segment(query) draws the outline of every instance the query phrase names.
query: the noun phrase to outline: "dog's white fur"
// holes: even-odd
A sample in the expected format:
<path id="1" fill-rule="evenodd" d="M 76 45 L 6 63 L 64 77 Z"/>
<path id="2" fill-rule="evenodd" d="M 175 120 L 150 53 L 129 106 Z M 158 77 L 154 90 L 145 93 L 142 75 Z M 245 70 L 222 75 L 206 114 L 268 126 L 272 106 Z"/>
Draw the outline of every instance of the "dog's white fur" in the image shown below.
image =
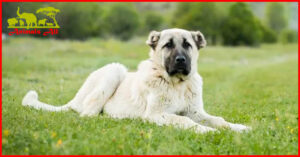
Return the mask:
<path id="1" fill-rule="evenodd" d="M 197 70 L 198 48 L 204 47 L 206 43 L 203 35 L 199 32 L 191 32 L 180 29 L 169 29 L 161 32 L 152 32 L 147 42 L 150 45 L 155 43 L 155 47 L 150 52 L 150 59 L 142 62 L 139 64 L 137 72 L 127 72 L 127 70 L 123 65 L 116 63 L 109 64 L 91 73 L 74 98 L 70 102 L 63 106 L 52 106 L 39 101 L 36 91 L 29 91 L 23 99 L 22 104 L 25 106 L 30 106 L 38 109 L 42 109 L 50 111 L 63 111 L 72 109 L 80 113 L 81 116 L 90 116 L 97 115 L 102 111 L 115 118 L 141 118 L 160 125 L 173 125 L 180 128 L 187 129 L 193 129 L 200 134 L 209 131 L 214 131 L 218 128 L 226 127 L 236 131 L 250 130 L 250 128 L 240 124 L 233 124 L 225 121 L 223 118 L 210 115 L 204 111 L 202 96 L 202 79 Z M 188 76 L 180 76 L 170 77 L 166 71 L 164 65 L 164 57 L 168 53 L 162 48 L 168 36 L 174 36 L 174 40 L 181 40 L 182 36 L 192 44 L 190 57 L 192 58 L 191 65 L 192 69 Z M 200 39 L 202 42 L 197 43 Z"/>

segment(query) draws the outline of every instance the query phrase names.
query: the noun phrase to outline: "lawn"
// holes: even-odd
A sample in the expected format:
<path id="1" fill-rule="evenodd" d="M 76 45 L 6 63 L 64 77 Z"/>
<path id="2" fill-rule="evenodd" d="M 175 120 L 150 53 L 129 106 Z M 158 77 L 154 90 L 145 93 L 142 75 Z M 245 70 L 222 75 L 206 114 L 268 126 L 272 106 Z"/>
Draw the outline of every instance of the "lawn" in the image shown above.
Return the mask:
<path id="1" fill-rule="evenodd" d="M 288 45 L 262 45 L 258 48 L 240 47 L 208 47 L 200 51 L 199 64 L 199 72 L 204 80 L 204 98 L 205 108 L 208 113 L 224 117 L 227 121 L 249 125 L 254 129 L 247 133 L 238 133 L 227 130 L 222 130 L 218 133 L 197 134 L 189 130 L 180 130 L 170 126 L 159 127 L 151 123 L 145 123 L 139 119 L 130 119 L 118 120 L 112 119 L 106 115 L 100 115 L 96 117 L 82 118 L 76 113 L 72 111 L 57 113 L 36 110 L 21 106 L 22 98 L 28 90 L 35 89 L 39 94 L 40 100 L 54 105 L 65 104 L 73 97 L 89 73 L 110 62 L 119 62 L 124 64 L 131 70 L 135 70 L 140 61 L 147 58 L 149 49 L 145 43 L 145 38 L 137 38 L 127 42 L 123 42 L 112 39 L 108 40 L 92 39 L 85 41 L 77 41 L 30 38 L 12 38 L 3 41 L 2 56 L 2 154 L 9 154 L 298 154 L 298 53 L 298 45 L 294 44 Z"/>

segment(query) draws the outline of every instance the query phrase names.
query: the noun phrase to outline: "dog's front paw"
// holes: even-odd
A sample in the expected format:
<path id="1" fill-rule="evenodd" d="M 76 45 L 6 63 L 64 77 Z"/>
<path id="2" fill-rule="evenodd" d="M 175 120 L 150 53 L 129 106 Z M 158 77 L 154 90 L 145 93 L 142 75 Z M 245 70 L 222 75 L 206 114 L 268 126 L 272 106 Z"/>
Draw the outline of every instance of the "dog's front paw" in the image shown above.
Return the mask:
<path id="1" fill-rule="evenodd" d="M 204 126 L 197 126 L 195 129 L 196 133 L 203 133 L 212 132 L 216 132 L 217 130 L 216 129 Z"/>
<path id="2" fill-rule="evenodd" d="M 83 112 L 79 115 L 82 117 L 93 117 L 98 115 L 98 113 L 92 112 Z"/>
<path id="3" fill-rule="evenodd" d="M 241 124 L 234 124 L 230 123 L 229 126 L 231 130 L 238 132 L 246 132 L 252 130 L 252 128 Z"/>

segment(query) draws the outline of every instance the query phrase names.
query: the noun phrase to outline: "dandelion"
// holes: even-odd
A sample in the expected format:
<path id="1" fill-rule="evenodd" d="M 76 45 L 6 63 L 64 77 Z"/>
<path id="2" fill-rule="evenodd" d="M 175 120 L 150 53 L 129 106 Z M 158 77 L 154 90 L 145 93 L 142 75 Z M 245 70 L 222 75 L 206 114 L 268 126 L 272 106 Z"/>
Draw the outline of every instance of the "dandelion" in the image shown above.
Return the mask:
<path id="1" fill-rule="evenodd" d="M 2 139 L 2 144 L 6 144 L 8 141 L 6 139 Z"/>
<path id="2" fill-rule="evenodd" d="M 294 131 L 294 129 L 290 129 L 290 132 L 293 133 Z"/>
<path id="3" fill-rule="evenodd" d="M 51 135 L 52 138 L 55 138 L 57 134 L 54 132 L 52 132 Z"/>
<path id="4" fill-rule="evenodd" d="M 280 118 L 276 117 L 276 121 L 279 121 L 279 119 Z"/>
<path id="5" fill-rule="evenodd" d="M 10 132 L 9 130 L 4 130 L 3 132 L 4 136 L 9 136 Z"/>
<path id="6" fill-rule="evenodd" d="M 62 141 L 63 140 L 59 139 L 56 144 L 56 147 L 60 147 L 62 145 Z"/>

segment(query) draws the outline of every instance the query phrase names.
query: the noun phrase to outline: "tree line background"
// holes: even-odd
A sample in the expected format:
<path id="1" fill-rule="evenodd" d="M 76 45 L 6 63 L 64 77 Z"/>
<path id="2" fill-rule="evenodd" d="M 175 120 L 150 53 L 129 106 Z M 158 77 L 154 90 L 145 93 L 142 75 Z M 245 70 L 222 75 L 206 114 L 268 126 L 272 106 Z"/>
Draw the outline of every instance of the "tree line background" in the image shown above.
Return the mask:
<path id="1" fill-rule="evenodd" d="M 83 40 L 92 37 L 108 38 L 113 37 L 123 40 L 129 40 L 136 36 L 146 36 L 152 30 L 159 30 L 176 27 L 191 30 L 199 30 L 204 33 L 210 45 L 240 45 L 257 46 L 263 43 L 274 43 L 278 42 L 285 43 L 290 43 L 297 42 L 298 38 L 298 7 L 297 3 L 287 3 L 271 2 L 267 3 L 259 2 L 252 3 L 236 2 L 224 2 L 220 3 L 210 2 L 204 2 L 156 3 L 147 3 L 143 2 L 127 3 L 98 2 L 88 3 L 70 3 L 68 2 L 50 3 L 45 2 L 41 3 L 26 3 L 7 2 L 3 3 L 2 20 L 2 27 L 4 34 L 12 30 L 7 28 L 7 19 L 15 17 L 18 5 L 21 12 L 35 13 L 37 9 L 51 6 L 61 10 L 61 12 L 57 14 L 56 19 L 61 28 L 59 30 L 59 34 L 53 37 L 61 39 L 72 39 Z"/>

